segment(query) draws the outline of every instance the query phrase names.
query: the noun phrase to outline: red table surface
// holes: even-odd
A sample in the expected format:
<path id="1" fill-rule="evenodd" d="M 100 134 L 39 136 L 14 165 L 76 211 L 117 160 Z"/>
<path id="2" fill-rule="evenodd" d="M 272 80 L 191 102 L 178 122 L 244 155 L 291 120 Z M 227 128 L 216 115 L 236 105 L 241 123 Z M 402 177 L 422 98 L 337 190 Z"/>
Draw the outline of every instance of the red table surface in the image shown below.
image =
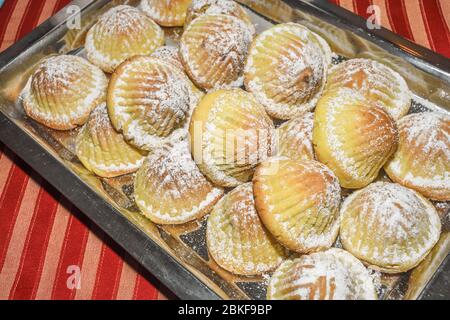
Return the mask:
<path id="1" fill-rule="evenodd" d="M 0 144 L 0 299 L 164 299 L 168 296 L 173 297 L 156 279 L 146 273 L 124 252 L 115 245 L 112 240 L 97 228 L 55 190 L 2 144 Z M 368 16 L 367 11 L 368 5 L 378 5 L 381 10 L 381 19 L 383 26 L 423 46 L 450 57 L 450 0 L 332 0 L 337 4 L 364 17 Z M 69 3 L 69 0 L 7 0 L 0 10 L 0 52 L 23 37 L 38 25 Z M 81 279 L 80 288 L 69 289 L 70 266 L 78 266 L 81 271 Z"/>

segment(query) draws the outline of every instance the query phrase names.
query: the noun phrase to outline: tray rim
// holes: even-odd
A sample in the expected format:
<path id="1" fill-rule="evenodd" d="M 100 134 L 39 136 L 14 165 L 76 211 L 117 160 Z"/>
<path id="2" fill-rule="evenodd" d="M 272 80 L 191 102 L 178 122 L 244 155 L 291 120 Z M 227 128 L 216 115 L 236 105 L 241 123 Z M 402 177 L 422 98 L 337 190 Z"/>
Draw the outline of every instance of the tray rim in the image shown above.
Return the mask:
<path id="1" fill-rule="evenodd" d="M 163 248 L 155 242 L 93 190 L 86 187 L 85 183 L 74 173 L 66 168 L 60 160 L 56 158 L 32 137 L 13 122 L 0 109 L 0 140 L 69 200 L 83 213 L 149 272 L 181 299 L 221 299 L 215 292 L 190 271 L 183 266 Z M 372 31 L 367 29 L 364 19 L 325 0 L 282 0 L 290 5 L 319 17 L 328 22 L 341 25 L 394 54 L 402 57 L 418 68 L 450 83 L 450 60 L 437 53 L 413 43 L 384 28 Z M 0 72 L 19 55 L 66 21 L 70 16 L 67 12 L 67 8 L 76 4 L 83 10 L 95 4 L 101 5 L 106 4 L 108 0 L 73 0 L 69 4 L 9 48 L 0 53 Z M 448 255 L 441 264 L 423 290 L 418 298 L 425 299 L 442 298 L 442 293 L 434 292 L 433 288 L 450 272 L 450 255 Z M 450 299 L 450 287 L 443 296 Z M 73 192 L 79 190 L 84 192 Z"/>

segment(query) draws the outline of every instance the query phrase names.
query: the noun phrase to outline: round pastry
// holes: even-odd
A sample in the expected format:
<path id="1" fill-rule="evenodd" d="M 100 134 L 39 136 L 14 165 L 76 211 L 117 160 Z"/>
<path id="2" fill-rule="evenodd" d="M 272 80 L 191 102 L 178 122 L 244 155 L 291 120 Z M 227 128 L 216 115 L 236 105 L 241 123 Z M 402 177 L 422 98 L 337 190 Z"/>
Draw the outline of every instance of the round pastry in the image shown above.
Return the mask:
<path id="1" fill-rule="evenodd" d="M 441 228 L 440 218 L 436 210 L 430 202 L 413 190 L 392 183 L 378 182 L 354 193 L 347 198 L 341 207 L 341 222 L 340 239 L 343 247 L 372 268 L 388 273 L 398 273 L 407 271 L 419 264 L 436 244 L 439 239 Z"/>
<path id="2" fill-rule="evenodd" d="M 194 111 L 190 126 L 191 147 L 194 158 L 203 173 L 215 184 L 226 187 L 234 187 L 251 180 L 255 168 L 258 164 L 274 154 L 275 148 L 275 130 L 272 120 L 268 117 L 263 108 L 254 98 L 251 94 L 240 89 L 221 90 L 205 95 Z"/>
<path id="3" fill-rule="evenodd" d="M 140 8 L 157 23 L 162 26 L 169 27 L 176 27 L 183 26 L 186 18 L 187 10 L 193 0 L 142 0 L 141 3 Z"/>
<path id="4" fill-rule="evenodd" d="M 251 29 L 254 28 L 253 24 L 249 16 L 243 8 L 239 4 L 234 1 L 230 0 L 192 0 L 192 4 L 190 6 L 187 11 L 187 15 L 186 19 L 185 26 L 189 25 L 192 21 L 202 15 L 221 14 L 230 15 L 239 18 L 249 25 Z"/>
<path id="5" fill-rule="evenodd" d="M 151 55 L 151 57 L 154 57 L 163 60 L 168 61 L 178 67 L 179 69 L 184 71 L 184 67 L 179 56 L 179 49 L 173 46 L 164 46 L 157 48 Z"/>
<path id="6" fill-rule="evenodd" d="M 192 159 L 187 141 L 182 141 L 175 144 L 169 143 L 158 149 L 149 156 L 136 174 L 134 186 L 136 203 L 144 215 L 152 221 L 158 224 L 182 224 L 202 217 L 209 212 L 223 195 L 223 190 L 215 187 L 203 176 Z"/>
<path id="7" fill-rule="evenodd" d="M 278 155 L 289 158 L 293 160 L 313 160 L 315 159 L 313 143 L 312 140 L 313 134 L 314 114 L 309 112 L 308 112 L 300 116 L 284 123 L 277 129 L 279 142 L 278 147 Z"/>
<path id="8" fill-rule="evenodd" d="M 104 102 L 106 96 L 107 78 L 101 70 L 80 57 L 64 55 L 50 57 L 41 62 L 31 77 L 23 93 L 23 106 L 25 111 L 29 117 L 46 126 L 58 130 L 69 130 L 84 124 L 87 120 L 91 111 L 99 104 Z"/>
<path id="9" fill-rule="evenodd" d="M 332 246 L 337 238 L 339 226 L 339 209 L 341 197 L 339 182 L 332 172 L 326 167 L 317 161 L 298 161 L 282 158 L 273 158 L 257 167 L 253 181 L 256 207 L 262 221 L 267 228 L 285 247 L 300 253 L 307 253 L 326 249 Z"/>
<path id="10" fill-rule="evenodd" d="M 360 261 L 344 250 L 334 248 L 327 251 L 303 256 L 294 260 L 285 261 L 276 271 L 271 278 L 268 288 L 267 300 L 377 300 L 376 290 L 372 279 L 368 271 Z"/>
<path id="11" fill-rule="evenodd" d="M 169 141 L 174 141 L 181 138 L 187 137 L 187 129 L 192 105 L 196 102 L 191 92 L 191 85 L 187 77 L 175 66 L 169 62 L 147 56 L 137 56 L 129 59 L 118 67 L 111 78 L 108 93 L 107 100 L 110 117 L 115 129 L 123 133 L 126 139 L 135 146 L 144 150 L 151 150 Z"/>
<path id="12" fill-rule="evenodd" d="M 254 202 L 252 184 L 248 183 L 238 187 L 226 195 L 213 209 L 208 219 L 206 236 L 209 253 L 216 262 L 223 268 L 233 273 L 247 276 L 260 274 L 271 271 L 278 267 L 286 255 L 286 251 L 267 231 L 262 224 L 255 209 Z"/>
<path id="13" fill-rule="evenodd" d="M 181 58 L 187 73 L 197 86 L 203 89 L 208 90 L 223 88 L 240 87 L 243 82 L 243 70 L 249 47 L 253 38 L 255 31 L 239 18 L 222 14 L 217 14 L 213 15 L 203 15 L 192 21 L 186 29 L 181 38 L 180 47 Z"/>
<path id="14" fill-rule="evenodd" d="M 383 108 L 370 104 L 363 96 L 353 89 L 344 88 L 327 92 L 320 100 L 316 108 L 313 135 L 313 141 L 317 159 L 329 167 L 339 179 L 342 187 L 350 189 L 358 189 L 366 186 L 375 180 L 381 168 L 396 150 L 398 142 L 398 134 L 395 122 Z"/>
<path id="15" fill-rule="evenodd" d="M 109 119 L 107 111 L 106 104 L 103 103 L 92 112 L 88 121 L 77 136 L 76 143 L 76 154 L 86 168 L 101 177 L 110 178 L 132 173 L 138 170 L 144 159 L 144 155 L 138 150 L 127 144 L 122 135 L 115 131 Z"/>
<path id="16" fill-rule="evenodd" d="M 301 25 L 293 23 L 287 23 L 275 26 L 265 31 L 256 38 L 251 47 L 244 75 L 246 88 L 263 104 L 270 115 L 278 119 L 291 119 L 307 111 L 311 111 L 315 106 L 324 88 L 328 66 L 331 61 L 331 51 L 326 42 L 317 35 Z"/>
<path id="17" fill-rule="evenodd" d="M 151 19 L 141 11 L 133 7 L 124 5 L 121 5 L 108 10 L 89 31 L 86 38 L 86 49 L 88 59 L 106 72 L 111 73 L 124 61 L 129 58 L 138 55 L 149 55 L 157 48 L 164 44 L 164 34 L 160 27 Z"/>
<path id="18" fill-rule="evenodd" d="M 390 178 L 394 181 L 419 192 L 431 199 L 441 201 L 450 201 L 450 115 L 438 112 L 427 112 L 409 115 L 403 118 L 398 122 L 399 130 L 399 147 L 391 160 L 386 164 L 385 169 Z"/>
<path id="19" fill-rule="evenodd" d="M 373 60 L 365 59 L 352 59 L 339 64 L 333 67 L 329 72 L 326 90 L 332 90 L 341 87 L 345 87 L 358 90 L 369 102 L 384 108 L 395 120 L 399 119 L 408 113 L 411 105 L 411 94 L 407 84 L 400 74 L 385 65 Z"/>

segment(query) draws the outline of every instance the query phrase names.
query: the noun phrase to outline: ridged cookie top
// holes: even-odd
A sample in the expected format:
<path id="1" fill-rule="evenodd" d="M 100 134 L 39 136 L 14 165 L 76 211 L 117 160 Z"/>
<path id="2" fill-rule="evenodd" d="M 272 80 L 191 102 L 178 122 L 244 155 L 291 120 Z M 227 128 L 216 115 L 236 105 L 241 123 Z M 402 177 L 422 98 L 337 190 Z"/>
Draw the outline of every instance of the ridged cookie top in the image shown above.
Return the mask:
<path id="1" fill-rule="evenodd" d="M 164 34 L 160 27 L 151 19 L 141 11 L 131 6 L 122 5 L 113 8 L 106 12 L 89 31 L 86 40 L 86 48 L 88 59 L 93 63 L 103 69 L 105 72 L 112 73 L 119 64 L 131 57 L 137 55 L 146 55 L 150 54 L 158 47 L 164 45 Z"/>
<path id="2" fill-rule="evenodd" d="M 197 86 L 203 89 L 208 90 L 224 88 L 238 87 L 242 85 L 243 70 L 249 47 L 253 38 L 254 32 L 249 26 L 240 19 L 235 17 L 222 14 L 216 14 L 212 15 L 202 15 L 190 23 L 183 34 L 180 43 L 180 49 L 181 57 L 187 73 Z"/>
<path id="3" fill-rule="evenodd" d="M 450 201 L 450 117 L 448 114 L 436 112 L 427 112 L 409 115 L 403 118 L 398 122 L 399 130 L 399 148 L 385 168 L 390 178 L 396 182 L 411 188 L 434 200 Z"/>
<path id="4" fill-rule="evenodd" d="M 341 222 L 340 239 L 345 249 L 349 251 L 372 267 L 388 273 L 404 272 L 416 266 L 428 253 L 439 239 L 441 228 L 440 220 L 435 208 L 424 198 L 414 191 L 396 184 L 379 182 L 354 193 L 346 199 L 341 209 Z"/>
<path id="5" fill-rule="evenodd" d="M 23 105 L 27 115 L 39 122 L 51 128 L 59 130 L 68 130 L 83 124 L 87 121 L 89 114 L 97 105 L 105 100 L 107 83 L 107 79 L 101 70 L 80 57 L 64 55 L 50 57 L 41 62 L 31 77 L 24 91 L 23 98 Z"/>
<path id="6" fill-rule="evenodd" d="M 245 86 L 265 107 L 268 113 L 273 117 L 280 119 L 291 119 L 307 111 L 311 111 L 314 107 L 323 90 L 325 83 L 331 51 L 325 41 L 320 41 L 318 36 L 299 24 L 287 23 L 275 26 L 265 31 L 256 38 L 251 48 L 245 70 Z"/>
<path id="7" fill-rule="evenodd" d="M 210 212 L 215 203 L 223 196 L 223 190 L 215 187 L 204 177 L 192 159 L 187 141 L 181 141 L 176 143 L 169 143 L 151 153 L 137 173 L 134 186 L 136 203 L 144 215 L 154 222 L 160 224 L 181 224 L 201 217 Z"/>
<path id="8" fill-rule="evenodd" d="M 373 281 L 366 268 L 354 257 L 349 253 L 340 249 L 330 249 L 330 250 L 309 255 L 305 255 L 297 259 L 284 262 L 277 270 L 272 277 L 269 284 L 267 298 L 270 300 L 376 300 L 377 298 Z"/>
<path id="9" fill-rule="evenodd" d="M 273 158 L 260 165 L 257 169 L 253 180 L 256 208 L 264 224 L 273 235 L 285 246 L 294 251 L 305 253 L 321 250 L 331 247 L 336 239 L 339 227 L 339 209 L 341 197 L 339 182 L 332 172 L 328 168 L 316 161 L 298 161 L 282 158 Z"/>
<path id="10" fill-rule="evenodd" d="M 384 108 L 395 120 L 399 119 L 408 113 L 411 105 L 411 94 L 405 80 L 396 72 L 390 68 L 376 61 L 367 59 L 352 59 L 339 64 L 331 69 L 328 76 L 327 86 L 327 90 L 332 90 L 341 87 L 346 87 L 358 90 L 367 100 Z"/>
<path id="11" fill-rule="evenodd" d="M 326 165 L 335 173 L 343 187 L 353 189 L 361 188 L 366 186 L 376 179 L 381 168 L 396 150 L 398 142 L 398 134 L 395 122 L 383 108 L 370 104 L 355 90 L 347 88 L 340 88 L 333 91 L 327 92 L 319 101 L 316 109 L 313 133 L 313 140 L 317 159 Z"/>
<path id="12" fill-rule="evenodd" d="M 253 189 L 251 183 L 239 186 L 228 194 L 216 205 L 208 219 L 207 234 L 208 249 L 214 260 L 225 269 L 233 273 L 244 275 L 255 275 L 264 273 L 275 269 L 283 260 L 286 255 L 286 251 L 268 232 L 262 224 L 254 206 Z"/>
<path id="13" fill-rule="evenodd" d="M 112 76 L 108 92 L 108 107 L 112 122 L 115 128 L 123 133 L 126 138 L 134 145 L 145 150 L 151 150 L 161 145 L 176 135 L 181 134 L 183 136 L 187 134 L 187 125 L 192 102 L 191 85 L 186 76 L 176 67 L 170 63 L 159 59 L 146 56 L 138 56 L 128 60 L 120 66 Z"/>
<path id="14" fill-rule="evenodd" d="M 240 89 L 227 89 L 207 94 L 200 102 L 194 111 L 190 127 L 190 132 L 192 152 L 196 161 L 204 174 L 214 183 L 222 186 L 231 187 L 250 181 L 255 167 L 275 153 L 275 130 L 272 120 L 268 117 L 263 108 L 254 98 L 251 94 Z"/>
<path id="15" fill-rule="evenodd" d="M 119 176 L 137 171 L 141 165 L 144 159 L 144 155 L 137 149 L 129 145 L 121 134 L 115 131 L 109 119 L 105 102 L 96 108 L 91 114 L 88 121 L 77 136 L 76 143 L 76 154 L 85 167 L 99 176 L 108 178 Z"/>
<path id="16" fill-rule="evenodd" d="M 186 18 L 187 10 L 193 0 L 141 0 L 141 9 L 148 15 L 157 23 L 162 26 L 169 27 L 174 27 L 183 26 Z"/>

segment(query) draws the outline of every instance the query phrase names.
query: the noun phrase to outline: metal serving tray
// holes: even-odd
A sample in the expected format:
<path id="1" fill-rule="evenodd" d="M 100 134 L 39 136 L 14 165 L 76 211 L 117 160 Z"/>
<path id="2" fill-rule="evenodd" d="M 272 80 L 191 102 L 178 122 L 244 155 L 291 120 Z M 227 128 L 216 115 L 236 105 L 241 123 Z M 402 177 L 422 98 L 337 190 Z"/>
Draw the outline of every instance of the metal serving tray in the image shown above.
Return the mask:
<path id="1" fill-rule="evenodd" d="M 25 116 L 20 102 L 19 95 L 34 67 L 43 57 L 58 53 L 83 54 L 83 49 L 69 45 L 77 35 L 72 31 L 68 32 L 68 20 L 72 24 L 77 5 L 81 10 L 81 25 L 86 27 L 109 6 L 123 2 L 115 0 L 75 0 L 70 5 L 48 20 L 15 45 L 0 54 L 0 140 L 10 148 L 56 188 L 123 248 L 147 270 L 155 276 L 181 299 L 264 299 L 268 276 L 248 278 L 235 276 L 222 269 L 209 258 L 205 243 L 205 219 L 180 226 L 156 226 L 139 214 L 133 201 L 132 175 L 113 179 L 100 179 L 85 170 L 73 152 L 73 144 L 76 131 L 58 132 L 43 127 Z M 381 61 L 395 69 L 405 77 L 414 95 L 412 113 L 434 109 L 448 112 L 450 108 L 450 60 L 397 36 L 385 29 L 371 31 L 366 28 L 366 21 L 347 11 L 325 1 L 317 0 L 242 0 L 260 32 L 275 23 L 293 21 L 304 24 L 324 37 L 334 50 L 336 63 L 346 58 L 367 57 Z M 442 215 L 444 228 L 440 241 L 427 258 L 413 271 L 395 276 L 373 273 L 382 299 L 450 298 L 450 234 L 449 207 L 448 203 L 434 203 Z M 175 44 L 181 33 L 180 29 L 165 29 L 169 43 Z M 126 1 L 134 6 L 138 1 Z"/>

